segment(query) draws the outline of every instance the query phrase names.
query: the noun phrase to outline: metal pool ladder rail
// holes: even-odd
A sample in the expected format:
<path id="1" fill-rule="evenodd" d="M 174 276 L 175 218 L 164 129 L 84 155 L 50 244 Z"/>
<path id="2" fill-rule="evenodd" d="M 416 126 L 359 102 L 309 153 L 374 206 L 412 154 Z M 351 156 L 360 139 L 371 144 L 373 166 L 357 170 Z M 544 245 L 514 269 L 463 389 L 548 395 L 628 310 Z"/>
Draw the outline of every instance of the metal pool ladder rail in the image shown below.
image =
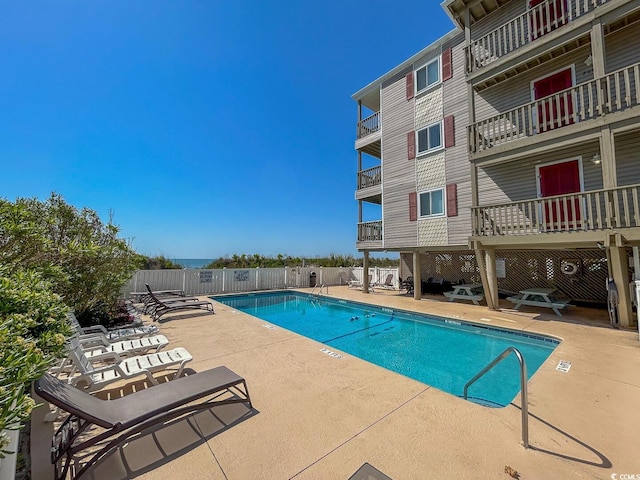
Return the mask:
<path id="1" fill-rule="evenodd" d="M 323 291 L 324 288 L 325 290 L 325 294 L 328 294 L 328 287 L 324 285 L 326 284 L 321 284 L 320 286 L 319 284 L 319 289 L 315 296 L 317 296 L 321 295 Z M 312 290 L 310 295 L 314 295 L 314 294 L 316 287 L 314 286 Z"/>
<path id="2" fill-rule="evenodd" d="M 529 448 L 528 437 L 528 405 L 527 382 L 527 373 L 525 361 L 520 351 L 514 347 L 508 347 L 490 363 L 477 374 L 469 381 L 464 385 L 464 399 L 467 400 L 467 392 L 469 387 L 511 353 L 515 354 L 520 364 L 521 403 L 522 431 L 522 443 L 525 448 Z"/>

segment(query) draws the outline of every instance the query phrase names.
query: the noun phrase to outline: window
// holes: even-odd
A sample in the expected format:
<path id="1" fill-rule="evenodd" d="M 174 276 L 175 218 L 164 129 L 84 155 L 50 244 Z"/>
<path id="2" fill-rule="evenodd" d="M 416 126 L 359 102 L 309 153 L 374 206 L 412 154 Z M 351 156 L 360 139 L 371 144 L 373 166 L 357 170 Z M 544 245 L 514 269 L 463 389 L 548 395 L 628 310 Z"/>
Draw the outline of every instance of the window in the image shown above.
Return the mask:
<path id="1" fill-rule="evenodd" d="M 438 189 L 419 193 L 419 207 L 420 217 L 444 216 L 444 189 Z"/>
<path id="2" fill-rule="evenodd" d="M 440 82 L 440 60 L 439 57 L 416 70 L 416 94 L 427 88 Z"/>
<path id="3" fill-rule="evenodd" d="M 432 150 L 442 148 L 442 122 L 439 122 L 417 131 L 418 143 L 418 154 L 424 153 Z"/>

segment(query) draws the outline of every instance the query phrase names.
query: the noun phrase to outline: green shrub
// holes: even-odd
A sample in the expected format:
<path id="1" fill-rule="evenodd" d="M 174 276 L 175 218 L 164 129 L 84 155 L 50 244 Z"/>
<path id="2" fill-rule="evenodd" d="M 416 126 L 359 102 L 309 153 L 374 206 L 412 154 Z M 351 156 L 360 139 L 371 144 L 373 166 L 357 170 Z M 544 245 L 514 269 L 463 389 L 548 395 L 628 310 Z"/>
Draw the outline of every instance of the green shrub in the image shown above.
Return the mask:
<path id="1" fill-rule="evenodd" d="M 66 339 L 72 334 L 67 318 L 70 306 L 78 315 L 107 312 L 116 307 L 121 290 L 138 266 L 138 256 L 130 247 L 128 242 L 118 237 L 119 229 L 110 222 L 104 224 L 95 212 L 86 208 L 78 209 L 68 204 L 58 194 L 52 194 L 45 202 L 35 199 L 17 199 L 14 203 L 0 198 L 0 430 L 21 428 L 21 422 L 29 416 L 35 404 L 28 393 L 31 383 L 42 375 L 56 359 L 64 356 Z M 0 436 L 0 456 L 6 453 L 7 438 Z"/>
<path id="2" fill-rule="evenodd" d="M 35 404 L 28 392 L 31 383 L 45 373 L 55 359 L 63 356 L 66 338 L 71 335 L 71 329 L 67 319 L 68 309 L 57 294 L 53 292 L 51 283 L 43 278 L 41 273 L 19 269 L 10 272 L 6 266 L 0 266 L 0 430 L 21 428 L 21 422 L 28 418 Z M 0 435 L 0 457 L 7 453 L 6 448 L 9 439 L 4 435 Z"/>
<path id="3" fill-rule="evenodd" d="M 52 289 L 63 297 L 65 302 L 79 314 L 100 304 L 115 305 L 120 295 L 120 291 L 138 267 L 139 257 L 130 247 L 127 241 L 118 237 L 119 228 L 111 222 L 104 224 L 96 212 L 87 208 L 79 209 L 66 203 L 60 195 L 52 194 L 47 201 L 20 198 L 13 202 L 0 198 L 0 264 L 5 265 L 11 270 L 18 268 L 36 270 L 52 281 Z"/>

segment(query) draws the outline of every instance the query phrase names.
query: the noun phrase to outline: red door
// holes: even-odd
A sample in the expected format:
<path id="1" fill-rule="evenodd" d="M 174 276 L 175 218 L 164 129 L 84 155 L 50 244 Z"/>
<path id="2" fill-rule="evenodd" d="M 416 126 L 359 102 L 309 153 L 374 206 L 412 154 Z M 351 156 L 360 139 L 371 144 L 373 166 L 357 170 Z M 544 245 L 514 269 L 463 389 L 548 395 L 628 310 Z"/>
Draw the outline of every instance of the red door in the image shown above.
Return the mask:
<path id="1" fill-rule="evenodd" d="M 542 197 L 549 197 L 574 193 L 581 191 L 578 159 L 570 161 L 539 167 L 540 191 Z M 544 202 L 543 217 L 544 223 L 547 229 L 556 230 L 565 230 L 579 227 L 581 216 L 579 199 L 551 199 Z"/>
<path id="2" fill-rule="evenodd" d="M 552 31 L 565 24 L 568 18 L 567 5 L 566 0 L 554 0 L 546 2 L 545 0 L 530 0 L 529 5 L 530 11 L 529 18 L 531 39 L 533 40 L 542 36 Z"/>
<path id="3" fill-rule="evenodd" d="M 550 130 L 573 123 L 573 109 L 572 92 L 568 91 L 558 97 L 554 96 L 540 102 L 537 109 L 537 131 L 542 132 Z M 558 72 L 537 81 L 533 83 L 534 97 L 534 101 L 567 89 L 573 86 L 572 73 L 570 67 L 568 69 Z"/>

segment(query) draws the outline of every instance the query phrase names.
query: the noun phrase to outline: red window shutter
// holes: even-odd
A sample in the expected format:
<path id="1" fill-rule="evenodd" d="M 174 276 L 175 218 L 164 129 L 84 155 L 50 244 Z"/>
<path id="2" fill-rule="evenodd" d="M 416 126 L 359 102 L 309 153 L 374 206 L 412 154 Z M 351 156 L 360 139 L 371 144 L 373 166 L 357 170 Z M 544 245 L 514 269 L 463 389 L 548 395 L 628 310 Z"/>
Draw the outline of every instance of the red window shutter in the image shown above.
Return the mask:
<path id="1" fill-rule="evenodd" d="M 451 48 L 450 48 L 442 52 L 442 81 L 445 81 L 453 77 L 452 60 L 452 52 Z"/>
<path id="2" fill-rule="evenodd" d="M 446 187 L 447 217 L 458 216 L 457 193 L 457 184 L 448 184 Z"/>
<path id="3" fill-rule="evenodd" d="M 416 155 L 415 138 L 415 131 L 410 131 L 407 135 L 407 147 L 408 159 L 410 160 L 415 159 Z"/>
<path id="4" fill-rule="evenodd" d="M 413 222 L 413 221 L 417 221 L 417 192 L 410 192 L 409 195 L 409 220 Z"/>
<path id="5" fill-rule="evenodd" d="M 455 145 L 455 134 L 454 117 L 455 116 L 451 115 L 444 118 L 444 138 L 445 148 L 451 147 Z"/>
<path id="6" fill-rule="evenodd" d="M 414 96 L 414 76 L 413 71 L 406 75 L 406 99 L 409 100 L 413 98 Z"/>

